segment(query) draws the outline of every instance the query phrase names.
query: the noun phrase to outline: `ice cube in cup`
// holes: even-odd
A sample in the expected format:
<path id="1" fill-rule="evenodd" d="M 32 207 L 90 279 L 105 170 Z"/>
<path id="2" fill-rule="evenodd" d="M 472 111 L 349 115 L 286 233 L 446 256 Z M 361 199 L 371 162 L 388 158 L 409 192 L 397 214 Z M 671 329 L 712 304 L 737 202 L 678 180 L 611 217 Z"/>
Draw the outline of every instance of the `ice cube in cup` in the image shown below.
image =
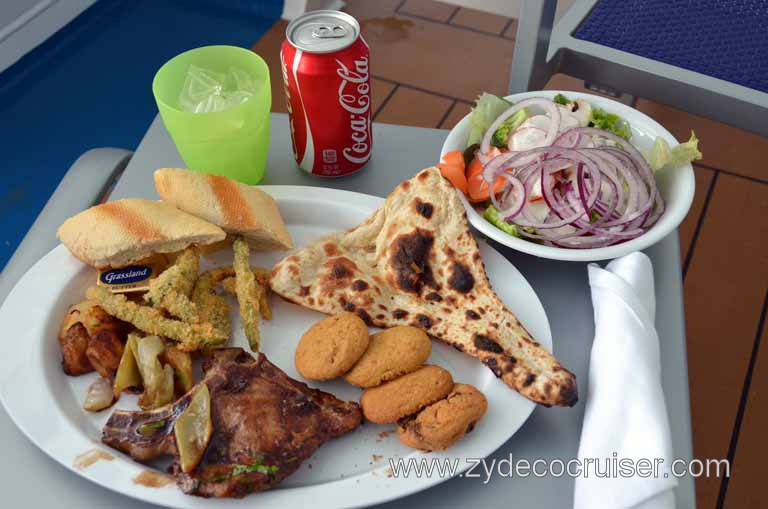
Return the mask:
<path id="1" fill-rule="evenodd" d="M 194 65 L 190 65 L 179 99 L 180 107 L 186 111 L 198 113 L 220 112 L 244 103 L 251 97 L 257 89 L 259 84 L 247 71 L 234 67 L 230 67 L 226 74 L 218 73 L 208 69 L 204 69 Z"/>
<path id="2" fill-rule="evenodd" d="M 245 70 L 234 67 L 229 67 L 229 74 L 232 79 L 234 92 L 246 92 L 252 95 L 256 88 L 256 83 L 252 76 Z"/>
<path id="3" fill-rule="evenodd" d="M 210 106 L 202 106 L 213 103 L 211 97 L 220 96 L 223 92 L 226 75 L 207 69 L 196 66 L 192 63 L 187 71 L 185 79 L 179 98 L 179 103 L 182 109 L 193 112 L 198 112 L 202 109 L 210 108 Z"/>

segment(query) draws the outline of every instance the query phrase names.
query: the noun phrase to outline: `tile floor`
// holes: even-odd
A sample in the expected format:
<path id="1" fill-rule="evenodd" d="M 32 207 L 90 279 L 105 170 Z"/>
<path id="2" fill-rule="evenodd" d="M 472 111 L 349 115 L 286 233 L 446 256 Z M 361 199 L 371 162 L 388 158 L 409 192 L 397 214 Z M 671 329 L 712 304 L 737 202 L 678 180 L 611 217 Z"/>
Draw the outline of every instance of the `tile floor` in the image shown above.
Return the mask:
<path id="1" fill-rule="evenodd" d="M 761 487 L 766 474 L 764 430 L 768 427 L 768 348 L 758 348 L 764 331 L 768 289 L 768 173 L 763 159 L 768 152 L 768 139 L 640 98 L 637 107 L 667 127 L 678 139 L 685 138 L 695 128 L 705 158 L 695 166 L 697 188 L 694 206 L 680 229 L 685 295 L 689 374 L 694 436 L 694 454 L 699 458 L 731 458 L 733 467 L 730 480 L 700 479 L 697 483 L 698 507 L 746 508 L 764 506 Z M 474 98 L 482 91 L 503 94 L 506 90 L 517 21 L 429 0 L 350 0 L 346 10 L 360 20 L 364 36 L 371 47 L 373 76 L 373 102 L 376 121 L 425 127 L 450 128 L 468 112 Z M 278 56 L 286 24 L 280 20 L 253 47 L 271 64 L 274 111 L 285 111 Z M 547 88 L 583 90 L 581 81 L 560 75 L 552 79 Z"/>

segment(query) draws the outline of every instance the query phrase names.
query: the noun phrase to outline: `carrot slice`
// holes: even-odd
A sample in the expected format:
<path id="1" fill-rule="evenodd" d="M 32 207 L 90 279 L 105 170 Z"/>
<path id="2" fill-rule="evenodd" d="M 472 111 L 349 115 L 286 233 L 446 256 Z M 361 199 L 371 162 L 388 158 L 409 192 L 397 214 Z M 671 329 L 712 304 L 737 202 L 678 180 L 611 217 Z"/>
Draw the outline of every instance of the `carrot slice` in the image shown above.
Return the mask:
<path id="1" fill-rule="evenodd" d="M 460 167 L 463 173 L 465 165 L 463 153 L 461 150 L 448 151 L 443 157 L 442 161 L 450 165 L 454 165 Z"/>
<path id="2" fill-rule="evenodd" d="M 486 201 L 489 197 L 489 193 L 488 184 L 482 176 L 483 165 L 476 158 L 471 163 L 467 173 L 467 188 L 470 201 L 475 202 Z M 498 193 L 503 187 L 503 177 L 498 177 L 494 184 L 494 193 Z"/>
<path id="3" fill-rule="evenodd" d="M 442 175 L 450 181 L 454 186 L 465 194 L 467 193 L 467 180 L 462 167 L 455 165 L 444 163 L 440 163 L 436 166 L 440 169 Z"/>

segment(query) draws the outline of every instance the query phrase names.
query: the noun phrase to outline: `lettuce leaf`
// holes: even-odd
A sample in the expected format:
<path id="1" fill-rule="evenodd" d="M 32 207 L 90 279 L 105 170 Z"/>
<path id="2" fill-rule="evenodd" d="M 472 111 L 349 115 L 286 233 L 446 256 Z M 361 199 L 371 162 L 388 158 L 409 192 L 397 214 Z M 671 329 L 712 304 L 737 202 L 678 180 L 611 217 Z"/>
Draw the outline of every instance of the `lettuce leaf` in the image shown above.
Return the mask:
<path id="1" fill-rule="evenodd" d="M 597 107 L 593 107 L 592 114 L 589 125 L 596 128 L 606 130 L 626 140 L 629 140 L 631 136 L 630 124 L 614 113 L 610 113 Z"/>
<path id="2" fill-rule="evenodd" d="M 556 94 L 556 95 L 553 99 L 554 102 L 561 105 L 566 105 L 570 103 L 571 102 L 567 97 L 562 94 Z"/>
<path id="3" fill-rule="evenodd" d="M 470 134 L 468 139 L 467 146 L 480 142 L 484 134 L 497 117 L 511 106 L 511 103 L 502 98 L 492 94 L 482 93 L 478 98 L 470 116 Z"/>
<path id="4" fill-rule="evenodd" d="M 674 147 L 670 147 L 669 143 L 661 137 L 657 137 L 651 150 L 644 155 L 650 166 L 655 171 L 665 167 L 675 168 L 702 159 L 703 155 L 698 148 L 698 140 L 694 132 L 691 130 L 691 137 L 687 142 L 679 144 Z"/>

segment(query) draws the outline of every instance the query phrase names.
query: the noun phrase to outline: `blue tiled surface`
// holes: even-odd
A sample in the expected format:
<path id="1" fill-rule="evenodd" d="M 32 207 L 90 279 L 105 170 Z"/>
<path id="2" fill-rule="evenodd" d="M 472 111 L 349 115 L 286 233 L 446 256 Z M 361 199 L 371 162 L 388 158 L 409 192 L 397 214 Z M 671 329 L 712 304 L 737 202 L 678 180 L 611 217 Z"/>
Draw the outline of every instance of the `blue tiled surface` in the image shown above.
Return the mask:
<path id="1" fill-rule="evenodd" d="M 718 78 L 764 92 L 768 92 L 768 0 L 600 0 L 574 35 L 578 38 Z"/>
<path id="2" fill-rule="evenodd" d="M 151 91 L 151 82 L 155 72 L 169 58 L 188 49 L 209 44 L 228 44 L 249 47 L 276 21 L 282 10 L 282 0 L 100 0 L 51 38 L 0 74 L 0 216 L 2 223 L 0 238 L 0 267 L 4 266 L 68 168 L 87 149 L 103 146 L 135 148 L 157 111 Z"/>

